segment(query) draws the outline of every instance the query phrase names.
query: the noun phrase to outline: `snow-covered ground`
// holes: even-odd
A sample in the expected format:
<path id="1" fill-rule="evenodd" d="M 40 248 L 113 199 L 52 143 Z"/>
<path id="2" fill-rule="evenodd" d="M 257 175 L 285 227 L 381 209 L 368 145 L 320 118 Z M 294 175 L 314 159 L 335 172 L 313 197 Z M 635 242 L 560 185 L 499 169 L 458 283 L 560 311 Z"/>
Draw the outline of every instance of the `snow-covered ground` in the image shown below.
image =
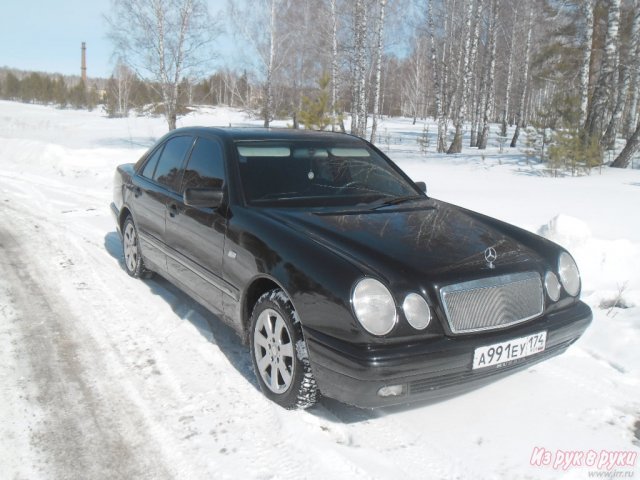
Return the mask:
<path id="1" fill-rule="evenodd" d="M 424 155 L 416 142 L 424 127 L 399 118 L 382 122 L 380 146 L 415 179 L 426 181 L 431 196 L 506 220 L 559 242 L 573 252 L 583 275 L 583 298 L 593 309 L 595 320 L 582 339 L 565 354 L 476 391 L 436 403 L 363 411 L 326 399 L 309 411 L 284 411 L 261 396 L 252 372 L 248 351 L 230 330 L 163 279 L 140 281 L 128 277 L 122 267 L 121 248 L 108 207 L 112 195 L 111 184 L 116 164 L 135 161 L 167 129 L 162 118 L 107 119 L 99 112 L 79 112 L 0 101 L 0 478 L 290 478 L 461 478 L 594 478 L 640 474 L 640 171 L 606 169 L 582 177 L 549 178 L 539 166 L 528 166 L 519 151 L 499 152 L 495 143 L 483 154 L 469 147 L 457 156 L 435 155 L 432 145 Z M 180 125 L 260 124 L 233 109 L 207 109 L 179 120 Z"/>

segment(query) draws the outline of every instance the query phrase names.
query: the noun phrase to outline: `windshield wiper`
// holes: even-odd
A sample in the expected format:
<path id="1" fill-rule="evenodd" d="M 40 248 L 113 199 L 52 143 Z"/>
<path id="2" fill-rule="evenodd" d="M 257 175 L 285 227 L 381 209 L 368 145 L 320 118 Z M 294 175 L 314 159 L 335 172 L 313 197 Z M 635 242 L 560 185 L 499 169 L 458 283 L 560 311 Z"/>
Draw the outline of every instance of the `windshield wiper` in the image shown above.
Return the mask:
<path id="1" fill-rule="evenodd" d="M 374 206 L 371 210 L 376 210 L 380 208 L 386 207 L 417 200 L 424 200 L 429 198 L 423 195 L 408 195 L 406 196 L 394 197 Z"/>

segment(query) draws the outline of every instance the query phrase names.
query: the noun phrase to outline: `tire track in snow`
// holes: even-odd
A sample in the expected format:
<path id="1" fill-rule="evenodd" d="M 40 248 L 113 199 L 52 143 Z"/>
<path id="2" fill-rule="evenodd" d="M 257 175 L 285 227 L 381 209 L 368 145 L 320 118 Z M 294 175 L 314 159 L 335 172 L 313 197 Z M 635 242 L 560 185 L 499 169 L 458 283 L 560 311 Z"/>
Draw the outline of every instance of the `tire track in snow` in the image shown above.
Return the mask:
<path id="1" fill-rule="evenodd" d="M 104 383 L 98 385 L 92 379 L 102 368 L 97 346 L 77 327 L 82 319 L 73 316 L 65 302 L 54 289 L 43 283 L 43 276 L 34 269 L 28 242 L 19 241 L 25 234 L 5 214 L 0 231 L 0 261 L 6 282 L 10 287 L 10 300 L 19 320 L 14 326 L 19 329 L 22 342 L 20 349 L 29 364 L 31 385 L 36 391 L 35 402 L 43 412 L 42 421 L 36 424 L 31 435 L 31 443 L 41 459 L 38 468 L 45 478 L 51 475 L 58 478 L 169 478 L 160 456 L 153 450 L 153 440 L 145 436 L 142 423 L 131 410 L 112 401 L 121 395 L 116 389 L 107 390 Z"/>

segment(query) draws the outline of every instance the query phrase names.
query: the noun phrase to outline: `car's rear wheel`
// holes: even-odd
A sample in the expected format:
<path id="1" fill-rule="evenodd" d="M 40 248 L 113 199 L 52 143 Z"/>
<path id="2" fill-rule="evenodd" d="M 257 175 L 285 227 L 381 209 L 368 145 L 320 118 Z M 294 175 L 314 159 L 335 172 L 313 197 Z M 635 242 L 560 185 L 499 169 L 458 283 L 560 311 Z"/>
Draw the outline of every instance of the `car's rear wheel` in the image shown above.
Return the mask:
<path id="1" fill-rule="evenodd" d="M 125 221 L 123 229 L 123 249 L 125 269 L 130 276 L 137 278 L 148 278 L 154 274 L 145 267 L 140 248 L 138 235 L 136 227 L 131 216 L 128 216 Z"/>
<path id="2" fill-rule="evenodd" d="M 307 408 L 316 403 L 318 394 L 315 380 L 311 368 L 300 324 L 295 314 L 292 304 L 282 290 L 275 289 L 262 295 L 255 304 L 251 319 L 250 340 L 253 364 L 261 389 L 266 396 L 286 409 Z"/>

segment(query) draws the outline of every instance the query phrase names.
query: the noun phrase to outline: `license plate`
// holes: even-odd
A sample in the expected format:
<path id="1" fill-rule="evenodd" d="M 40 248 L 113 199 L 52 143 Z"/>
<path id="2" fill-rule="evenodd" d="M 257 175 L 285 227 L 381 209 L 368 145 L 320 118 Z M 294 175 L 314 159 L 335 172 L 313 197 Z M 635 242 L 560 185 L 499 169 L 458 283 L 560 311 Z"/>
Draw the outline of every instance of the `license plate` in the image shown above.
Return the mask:
<path id="1" fill-rule="evenodd" d="M 475 349 L 472 369 L 478 369 L 497 365 L 509 362 L 541 352 L 545 350 L 547 332 L 543 331 L 538 333 L 514 339 L 504 342 L 481 347 Z"/>

